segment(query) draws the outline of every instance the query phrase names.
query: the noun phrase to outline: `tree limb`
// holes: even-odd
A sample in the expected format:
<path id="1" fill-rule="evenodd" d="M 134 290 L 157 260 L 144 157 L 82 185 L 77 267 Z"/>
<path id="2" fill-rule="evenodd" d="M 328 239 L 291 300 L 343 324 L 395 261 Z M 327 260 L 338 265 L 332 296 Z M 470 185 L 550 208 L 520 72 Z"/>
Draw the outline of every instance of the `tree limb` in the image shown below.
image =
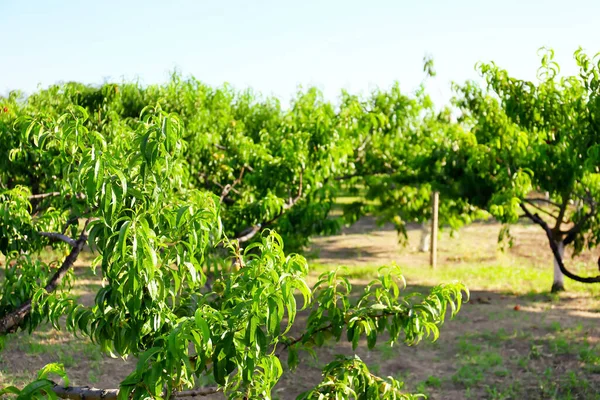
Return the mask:
<path id="1" fill-rule="evenodd" d="M 88 219 L 80 235 L 68 256 L 66 257 L 61 266 L 51 278 L 45 288 L 48 293 L 53 292 L 58 286 L 61 281 L 73 265 L 83 248 L 87 240 L 86 229 L 90 220 Z M 16 308 L 16 309 L 0 318 L 0 335 L 14 332 L 30 312 L 32 307 L 31 299 L 29 299 Z"/>
<path id="2" fill-rule="evenodd" d="M 120 389 L 101 389 L 90 387 L 65 387 L 55 384 L 52 390 L 59 398 L 77 400 L 116 400 Z M 176 399 L 180 399 L 192 397 L 203 397 L 218 393 L 219 389 L 216 387 L 207 387 L 190 390 L 175 392 L 172 394 L 172 398 Z"/>
<path id="3" fill-rule="evenodd" d="M 243 230 L 243 231 L 236 235 L 234 239 L 236 239 L 241 243 L 248 241 L 254 237 L 260 230 L 261 228 L 269 225 L 273 223 L 279 218 L 284 215 L 286 211 L 293 207 L 302 197 L 303 191 L 303 172 L 301 169 L 299 177 L 299 188 L 296 197 L 290 198 L 288 202 L 283 205 L 279 213 L 270 219 L 262 223 L 259 223 L 252 226 Z"/>
<path id="4" fill-rule="evenodd" d="M 50 197 L 57 197 L 61 195 L 61 193 L 59 192 L 51 192 L 47 193 L 35 194 L 29 196 L 29 200 L 39 200 L 44 199 Z M 80 200 L 85 199 L 86 195 L 83 193 L 77 193 L 76 192 L 75 197 Z M 72 195 L 67 193 L 66 197 L 71 197 Z"/>
<path id="5" fill-rule="evenodd" d="M 551 249 L 559 268 L 564 275 L 573 280 L 584 283 L 600 283 L 600 276 L 590 277 L 582 277 L 575 274 L 566 269 L 559 251 L 558 246 L 554 238 L 553 231 L 543 219 L 537 214 L 532 214 L 522 202 L 520 205 L 526 216 L 543 228 L 546 233 L 549 243 Z"/>
<path id="6" fill-rule="evenodd" d="M 220 202 L 223 202 L 226 197 L 227 197 L 229 193 L 237 184 L 241 183 L 245 170 L 245 165 L 241 170 L 239 177 L 236 179 L 230 184 L 225 185 L 223 188 L 220 198 Z"/>
<path id="7" fill-rule="evenodd" d="M 53 232 L 39 232 L 37 233 L 41 236 L 47 237 L 53 240 L 57 240 L 62 241 L 68 244 L 72 247 L 74 247 L 77 245 L 77 241 L 74 239 L 61 233 Z"/>
<path id="8" fill-rule="evenodd" d="M 580 232 L 582 228 L 585 224 L 595 213 L 595 202 L 590 201 L 590 206 L 591 208 L 589 212 L 579 221 L 572 228 L 565 232 L 567 236 L 565 237 L 564 242 L 565 245 L 569 244 L 574 241 L 576 237 Z"/>
<path id="9" fill-rule="evenodd" d="M 535 204 L 533 200 L 528 199 L 524 199 L 525 203 L 526 202 L 538 210 L 544 213 L 549 216 L 550 216 L 556 220 L 558 219 L 558 216 L 557 216 L 550 212 Z"/>
<path id="10" fill-rule="evenodd" d="M 566 210 L 568 206 L 570 195 L 564 195 L 563 201 L 560 207 L 559 212 L 559 213 L 556 219 L 556 223 L 554 229 L 554 231 L 559 232 L 562 223 L 565 215 Z"/>
<path id="11" fill-rule="evenodd" d="M 561 207 L 561 205 L 557 203 L 547 199 L 543 198 L 526 198 L 528 199 L 524 199 L 528 202 L 543 202 L 559 208 Z"/>

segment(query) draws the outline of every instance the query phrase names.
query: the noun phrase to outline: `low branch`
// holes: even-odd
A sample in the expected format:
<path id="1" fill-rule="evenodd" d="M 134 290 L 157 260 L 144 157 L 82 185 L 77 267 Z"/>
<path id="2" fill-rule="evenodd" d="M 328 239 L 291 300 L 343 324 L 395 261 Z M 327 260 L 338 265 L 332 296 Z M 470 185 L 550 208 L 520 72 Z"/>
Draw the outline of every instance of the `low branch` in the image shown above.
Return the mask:
<path id="1" fill-rule="evenodd" d="M 558 246 L 554 238 L 552 230 L 544 220 L 537 214 L 532 214 L 522 202 L 520 205 L 526 216 L 543 228 L 546 233 L 552 252 L 561 272 L 570 279 L 584 283 L 600 283 L 600 276 L 590 277 L 582 277 L 575 274 L 566 269 L 559 251 Z"/>
<path id="2" fill-rule="evenodd" d="M 286 211 L 293 207 L 302 197 L 303 191 L 303 171 L 300 171 L 299 180 L 299 188 L 296 197 L 290 198 L 288 202 L 283 205 L 279 213 L 270 219 L 261 223 L 256 224 L 250 227 L 243 230 L 243 231 L 236 235 L 234 239 L 238 239 L 239 243 L 243 243 L 248 241 L 254 237 L 260 231 L 262 227 L 265 227 L 275 222 L 279 218 L 284 215 Z"/>
<path id="3" fill-rule="evenodd" d="M 64 387 L 55 384 L 52 390 L 59 398 L 75 400 L 116 400 L 118 397 L 119 389 L 101 389 L 90 387 Z M 219 389 L 216 387 L 208 387 L 176 392 L 173 393 L 171 398 L 178 399 L 193 397 L 203 397 L 218 393 Z"/>
<path id="4" fill-rule="evenodd" d="M 35 194 L 29 196 L 29 200 L 39 200 L 44 199 L 50 197 L 57 197 L 61 195 L 61 193 L 59 192 L 51 192 L 47 193 Z M 82 200 L 86 198 L 86 195 L 83 193 L 76 193 L 75 196 L 77 199 Z M 69 194 L 68 194 L 64 197 L 70 197 L 73 195 Z"/>
<path id="5" fill-rule="evenodd" d="M 60 233 L 54 232 L 39 232 L 37 233 L 41 236 L 47 237 L 53 240 L 57 240 L 62 241 L 68 244 L 72 247 L 74 247 L 77 245 L 77 241 L 74 239 L 70 237 Z"/>
<path id="6" fill-rule="evenodd" d="M 85 225 L 78 239 L 74 244 L 72 249 L 68 256 L 66 257 L 61 266 L 51 278 L 45 288 L 47 293 L 53 292 L 58 286 L 64 277 L 74 264 L 83 248 L 87 240 L 86 229 L 90 220 L 88 220 Z M 29 299 L 16 308 L 16 309 L 0 318 L 0 335 L 14 332 L 30 312 L 32 307 L 31 299 Z"/>

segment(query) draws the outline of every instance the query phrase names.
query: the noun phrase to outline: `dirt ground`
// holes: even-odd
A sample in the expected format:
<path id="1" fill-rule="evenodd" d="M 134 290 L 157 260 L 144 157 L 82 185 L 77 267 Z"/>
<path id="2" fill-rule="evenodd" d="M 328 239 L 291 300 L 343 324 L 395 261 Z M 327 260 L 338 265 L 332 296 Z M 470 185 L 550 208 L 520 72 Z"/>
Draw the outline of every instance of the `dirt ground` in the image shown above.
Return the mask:
<path id="1" fill-rule="evenodd" d="M 471 289 L 471 301 L 464 305 L 458 316 L 442 326 L 440 339 L 434 343 L 422 343 L 413 347 L 398 345 L 391 347 L 381 341 L 373 352 L 359 349 L 356 353 L 380 376 L 390 376 L 407 382 L 406 390 L 424 392 L 432 399 L 554 399 L 600 399 L 600 289 L 586 287 L 567 281 L 567 292 L 557 296 L 548 293 L 551 283 L 551 259 L 543 231 L 534 225 L 519 225 L 512 229 L 516 245 L 503 252 L 498 249 L 497 238 L 500 226 L 492 223 L 479 223 L 463 228 L 452 238 L 447 231 L 442 232 L 439 242 L 438 269 L 433 272 L 428 266 L 428 254 L 417 251 L 421 231 L 411 226 L 407 247 L 399 246 L 397 234 L 390 226 L 378 227 L 368 217 L 339 235 L 316 238 L 310 250 L 312 265 L 321 272 L 332 266 L 347 265 L 356 286 L 366 283 L 377 267 L 395 262 L 403 268 L 410 290 L 426 292 L 435 284 L 454 279 L 461 279 Z M 63 333 L 47 330 L 32 335 L 22 334 L 9 340 L 6 349 L 0 353 L 0 386 L 25 383 L 45 363 L 57 361 L 63 362 L 74 385 L 89 385 L 113 389 L 132 370 L 134 362 L 111 358 L 99 353 L 92 344 Z M 318 361 L 302 354 L 300 367 L 295 371 L 285 373 L 273 392 L 275 398 L 292 399 L 320 381 L 320 369 L 337 354 L 352 354 L 350 343 L 329 344 L 318 351 Z M 586 253 L 566 262 L 576 270 L 594 274 L 586 266 L 595 265 L 596 253 Z M 91 302 L 100 282 L 87 275 L 80 293 L 84 302 Z"/>

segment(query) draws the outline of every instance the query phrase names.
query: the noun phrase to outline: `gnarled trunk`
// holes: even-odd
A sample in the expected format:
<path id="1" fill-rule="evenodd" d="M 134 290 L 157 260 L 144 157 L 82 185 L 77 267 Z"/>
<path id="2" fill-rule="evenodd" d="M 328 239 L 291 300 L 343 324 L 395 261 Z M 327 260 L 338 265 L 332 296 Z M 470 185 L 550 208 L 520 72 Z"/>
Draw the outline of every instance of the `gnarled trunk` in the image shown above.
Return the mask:
<path id="1" fill-rule="evenodd" d="M 554 270 L 554 274 L 553 283 L 551 291 L 553 292 L 565 291 L 564 282 L 564 275 L 560 269 L 559 264 L 556 258 L 557 257 L 553 257 Z M 560 254 L 561 260 L 564 258 L 564 243 L 561 239 L 555 242 L 558 249 L 558 253 Z"/>

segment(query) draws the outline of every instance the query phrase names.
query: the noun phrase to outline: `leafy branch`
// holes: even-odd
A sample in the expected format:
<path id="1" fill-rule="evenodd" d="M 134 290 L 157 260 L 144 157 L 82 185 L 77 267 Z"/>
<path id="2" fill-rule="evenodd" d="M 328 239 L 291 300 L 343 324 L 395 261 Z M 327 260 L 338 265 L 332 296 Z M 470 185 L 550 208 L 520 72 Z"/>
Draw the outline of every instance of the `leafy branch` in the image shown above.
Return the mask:
<path id="1" fill-rule="evenodd" d="M 70 239 L 72 242 L 72 249 L 63 262 L 60 268 L 55 273 L 44 288 L 47 294 L 54 291 L 71 268 L 77 259 L 87 240 L 87 233 L 86 235 L 87 226 L 90 221 L 88 219 L 78 239 L 76 240 Z M 11 312 L 1 317 L 0 318 L 0 334 L 5 334 L 14 332 L 31 311 L 32 307 L 32 300 L 29 299 L 16 308 Z"/>

